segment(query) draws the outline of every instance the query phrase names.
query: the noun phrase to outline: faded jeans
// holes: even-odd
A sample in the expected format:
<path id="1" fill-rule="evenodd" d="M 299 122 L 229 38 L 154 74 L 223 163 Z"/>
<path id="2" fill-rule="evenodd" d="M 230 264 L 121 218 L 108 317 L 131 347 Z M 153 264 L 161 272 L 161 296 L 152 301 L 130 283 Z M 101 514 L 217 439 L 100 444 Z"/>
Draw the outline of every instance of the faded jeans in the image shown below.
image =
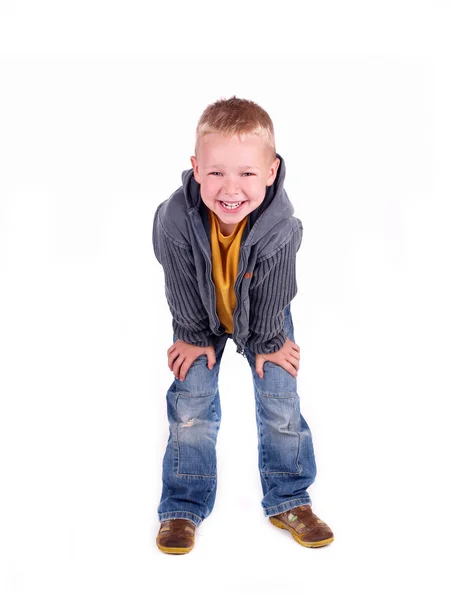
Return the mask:
<path id="1" fill-rule="evenodd" d="M 162 484 L 162 493 L 158 511 L 159 521 L 178 518 L 188 519 L 198 526 L 211 512 L 215 503 L 217 481 L 216 462 L 216 442 L 221 420 L 221 411 L 218 378 L 222 355 L 227 341 L 231 334 L 222 334 L 215 343 L 216 363 L 211 371 L 208 367 L 206 354 L 200 355 L 189 368 L 183 382 L 175 378 L 167 393 L 167 411 L 169 423 L 169 437 L 163 461 Z M 248 348 L 244 349 L 252 371 L 258 436 L 259 471 L 263 495 L 261 503 L 265 516 L 272 516 L 298 506 L 311 503 L 307 488 L 315 481 L 316 467 L 311 431 L 300 411 L 300 401 L 297 391 L 297 379 L 282 367 L 268 360 L 263 364 L 264 376 L 261 380 L 255 369 L 255 354 Z M 284 325 L 286 336 L 295 343 L 291 312 L 289 304 L 285 311 Z"/>

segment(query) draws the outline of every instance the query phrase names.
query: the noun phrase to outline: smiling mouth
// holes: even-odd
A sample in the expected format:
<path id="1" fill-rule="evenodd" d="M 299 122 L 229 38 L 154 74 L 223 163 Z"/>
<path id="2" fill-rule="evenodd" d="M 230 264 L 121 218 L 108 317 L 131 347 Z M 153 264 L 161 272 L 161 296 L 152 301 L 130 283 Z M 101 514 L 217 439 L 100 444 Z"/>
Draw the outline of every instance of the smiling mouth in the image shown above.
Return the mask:
<path id="1" fill-rule="evenodd" d="M 232 203 L 224 202 L 219 200 L 220 204 L 226 209 L 229 210 L 234 210 L 240 207 L 244 202 L 245 201 L 236 202 Z"/>

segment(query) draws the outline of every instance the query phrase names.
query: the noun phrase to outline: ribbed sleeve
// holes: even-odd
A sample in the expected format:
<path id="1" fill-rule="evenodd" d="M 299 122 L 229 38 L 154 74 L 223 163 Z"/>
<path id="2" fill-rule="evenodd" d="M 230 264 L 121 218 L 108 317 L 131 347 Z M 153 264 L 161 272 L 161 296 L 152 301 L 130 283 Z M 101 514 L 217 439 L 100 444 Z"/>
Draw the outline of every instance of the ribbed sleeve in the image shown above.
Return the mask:
<path id="1" fill-rule="evenodd" d="M 284 345 L 286 338 L 284 331 L 284 310 L 297 293 L 296 272 L 296 253 L 300 246 L 302 235 L 301 226 L 291 237 L 289 241 L 274 254 L 256 263 L 252 278 L 252 283 L 249 290 L 250 310 L 250 321 L 249 325 L 250 333 L 247 343 L 248 348 L 255 353 L 263 354 L 276 352 Z"/>
<path id="2" fill-rule="evenodd" d="M 173 318 L 172 322 L 174 334 L 181 340 L 197 346 L 204 347 L 213 344 L 213 337 L 209 327 L 209 321 L 207 312 L 202 303 L 199 292 L 194 261 L 191 248 L 174 240 L 166 235 L 159 221 L 158 215 L 156 212 L 153 229 L 153 245 L 156 258 L 163 265 L 166 298 Z"/>

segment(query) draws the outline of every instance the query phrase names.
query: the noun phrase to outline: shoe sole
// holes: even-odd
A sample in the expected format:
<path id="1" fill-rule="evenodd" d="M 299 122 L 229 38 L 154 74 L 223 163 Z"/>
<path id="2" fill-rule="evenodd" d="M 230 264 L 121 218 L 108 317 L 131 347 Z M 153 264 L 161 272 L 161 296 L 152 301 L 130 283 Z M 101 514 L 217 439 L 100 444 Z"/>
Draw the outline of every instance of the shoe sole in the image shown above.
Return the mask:
<path id="1" fill-rule="evenodd" d="M 297 542 L 303 546 L 308 547 L 321 547 L 329 544 L 334 541 L 334 536 L 331 537 L 324 540 L 320 540 L 316 542 L 307 542 L 303 541 L 297 533 L 293 530 L 278 520 L 272 517 L 269 517 L 269 521 L 278 528 L 286 530 L 290 533 Z"/>
<path id="2" fill-rule="evenodd" d="M 158 548 L 163 552 L 167 554 L 177 554 L 175 555 L 185 554 L 189 552 L 193 549 L 194 546 L 192 546 L 187 548 L 167 547 L 160 545 L 157 541 L 156 543 Z"/>

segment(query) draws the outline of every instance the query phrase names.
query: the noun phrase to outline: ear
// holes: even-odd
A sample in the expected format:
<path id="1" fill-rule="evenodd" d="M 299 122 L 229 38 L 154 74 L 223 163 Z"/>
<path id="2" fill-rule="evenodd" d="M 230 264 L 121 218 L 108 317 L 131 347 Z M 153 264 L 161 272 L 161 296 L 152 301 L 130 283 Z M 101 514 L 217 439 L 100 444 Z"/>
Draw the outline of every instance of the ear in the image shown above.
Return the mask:
<path id="1" fill-rule="evenodd" d="M 268 178 L 266 183 L 266 187 L 272 185 L 276 177 L 278 169 L 280 163 L 280 159 L 277 157 L 273 162 L 269 169 Z"/>
<path id="2" fill-rule="evenodd" d="M 196 181 L 200 184 L 201 182 L 198 170 L 198 162 L 195 156 L 191 156 L 190 159 L 192 166 L 193 170 L 193 174 Z"/>

